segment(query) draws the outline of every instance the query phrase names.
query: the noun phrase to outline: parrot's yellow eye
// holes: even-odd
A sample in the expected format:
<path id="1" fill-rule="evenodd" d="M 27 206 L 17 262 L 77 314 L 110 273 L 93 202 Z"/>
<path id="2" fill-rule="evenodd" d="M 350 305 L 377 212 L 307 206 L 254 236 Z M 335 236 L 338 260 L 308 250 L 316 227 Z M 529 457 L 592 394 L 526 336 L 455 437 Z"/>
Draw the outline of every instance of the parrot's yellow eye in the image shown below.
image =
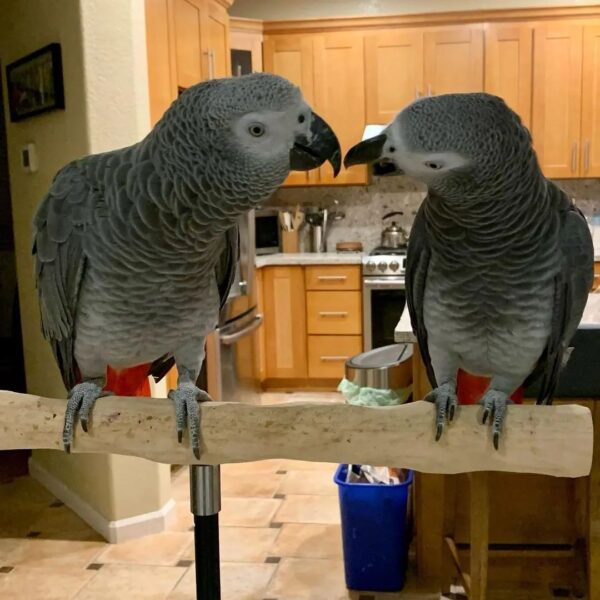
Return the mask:
<path id="1" fill-rule="evenodd" d="M 262 124 L 258 123 L 254 123 L 250 125 L 248 130 L 250 134 L 254 137 L 260 137 L 264 134 L 265 130 L 264 126 Z"/>

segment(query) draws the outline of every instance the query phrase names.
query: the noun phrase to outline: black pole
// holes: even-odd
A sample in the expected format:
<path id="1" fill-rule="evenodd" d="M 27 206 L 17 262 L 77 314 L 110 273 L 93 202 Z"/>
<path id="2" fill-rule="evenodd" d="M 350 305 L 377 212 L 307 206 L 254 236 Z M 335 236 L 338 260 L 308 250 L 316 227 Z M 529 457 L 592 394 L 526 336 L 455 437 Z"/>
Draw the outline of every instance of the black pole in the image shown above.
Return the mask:
<path id="1" fill-rule="evenodd" d="M 218 513 L 220 509 L 220 467 L 209 465 L 190 465 L 191 510 L 194 515 L 194 538 L 196 585 L 196 599 L 201 600 L 221 600 L 220 579 L 219 524 Z"/>

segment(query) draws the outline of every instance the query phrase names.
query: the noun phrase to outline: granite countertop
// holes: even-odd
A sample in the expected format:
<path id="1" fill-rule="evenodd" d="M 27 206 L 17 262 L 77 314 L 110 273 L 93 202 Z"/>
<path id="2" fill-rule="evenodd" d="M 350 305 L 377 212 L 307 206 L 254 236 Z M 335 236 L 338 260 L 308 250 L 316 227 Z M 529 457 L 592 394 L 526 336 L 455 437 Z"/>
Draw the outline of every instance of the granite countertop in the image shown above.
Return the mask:
<path id="1" fill-rule="evenodd" d="M 600 293 L 588 295 L 588 301 L 581 321 L 580 328 L 600 328 Z M 403 312 L 394 332 L 394 336 L 395 342 L 402 343 L 416 343 L 416 337 L 413 335 L 408 308 L 406 307 Z"/>
<path id="2" fill-rule="evenodd" d="M 363 253 L 339 253 L 335 252 L 315 253 L 307 252 L 309 253 L 277 253 L 257 256 L 255 260 L 255 264 L 257 268 L 268 266 L 307 265 L 336 265 L 340 264 L 347 265 L 359 265 L 362 261 Z"/>

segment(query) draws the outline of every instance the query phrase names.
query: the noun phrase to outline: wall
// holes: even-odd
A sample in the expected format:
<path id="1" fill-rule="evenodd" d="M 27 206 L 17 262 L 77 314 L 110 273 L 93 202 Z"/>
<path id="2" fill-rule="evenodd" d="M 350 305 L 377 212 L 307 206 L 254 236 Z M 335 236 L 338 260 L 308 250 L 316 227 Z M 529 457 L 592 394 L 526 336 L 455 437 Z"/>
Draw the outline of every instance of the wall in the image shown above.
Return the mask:
<path id="1" fill-rule="evenodd" d="M 108 3 L 103 0 L 3 0 L 0 24 L 0 61 L 5 65 L 30 52 L 51 42 L 60 42 L 62 49 L 66 109 L 43 114 L 18 123 L 7 122 L 7 128 L 15 242 L 22 320 L 27 387 L 29 392 L 64 398 L 65 391 L 49 347 L 41 335 L 31 253 L 31 223 L 34 212 L 57 170 L 71 160 L 84 155 L 128 145 L 141 139 L 149 129 L 149 119 L 143 1 L 129 0 Z M 142 460 L 110 455 L 66 455 L 61 452 L 35 451 L 32 461 L 33 470 L 65 485 L 109 522 L 158 510 L 169 500 L 168 467 Z M 36 174 L 23 173 L 20 166 L 20 149 L 26 142 L 36 143 L 40 166 Z"/>
<path id="2" fill-rule="evenodd" d="M 383 214 L 393 211 L 403 211 L 403 216 L 394 219 L 409 232 L 416 213 L 426 193 L 426 187 L 403 177 L 373 178 L 371 185 L 365 186 L 313 187 L 281 188 L 268 203 L 269 206 L 294 206 L 298 203 L 305 207 L 319 207 L 332 208 L 336 199 L 339 203 L 338 210 L 345 212 L 345 219 L 332 223 L 327 236 L 327 246 L 329 251 L 335 251 L 335 244 L 340 241 L 361 241 L 366 252 L 380 244 Z M 600 179 L 561 180 L 556 182 L 573 198 L 586 216 L 590 216 L 595 212 L 600 213 Z M 308 227 L 304 226 L 301 231 L 301 250 L 309 250 Z"/>
<path id="3" fill-rule="evenodd" d="M 294 2 L 287 0 L 236 0 L 230 11 L 232 16 L 270 20 L 349 16 L 358 16 L 384 14 L 402 14 L 488 9 L 575 5 L 592 5 L 598 3 L 593 0 L 433 0 L 378 0 L 305 0 Z"/>

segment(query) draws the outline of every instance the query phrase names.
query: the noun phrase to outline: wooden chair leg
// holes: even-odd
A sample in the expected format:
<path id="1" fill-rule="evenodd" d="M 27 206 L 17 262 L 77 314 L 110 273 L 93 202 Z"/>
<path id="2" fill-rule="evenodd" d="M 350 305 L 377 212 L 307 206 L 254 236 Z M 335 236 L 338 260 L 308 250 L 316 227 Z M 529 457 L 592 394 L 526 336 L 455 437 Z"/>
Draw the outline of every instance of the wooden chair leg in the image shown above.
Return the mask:
<path id="1" fill-rule="evenodd" d="M 588 596 L 589 600 L 600 600 L 600 444 L 594 444 L 592 467 L 588 483 L 588 529 L 587 533 L 588 567 Z M 594 424 L 596 428 L 600 427 L 600 403 L 596 402 L 593 409 L 593 416 Z"/>
<path id="2" fill-rule="evenodd" d="M 489 498 L 488 475 L 485 471 L 470 474 L 470 593 L 469 600 L 485 600 L 487 589 L 488 563 L 489 537 Z"/>

